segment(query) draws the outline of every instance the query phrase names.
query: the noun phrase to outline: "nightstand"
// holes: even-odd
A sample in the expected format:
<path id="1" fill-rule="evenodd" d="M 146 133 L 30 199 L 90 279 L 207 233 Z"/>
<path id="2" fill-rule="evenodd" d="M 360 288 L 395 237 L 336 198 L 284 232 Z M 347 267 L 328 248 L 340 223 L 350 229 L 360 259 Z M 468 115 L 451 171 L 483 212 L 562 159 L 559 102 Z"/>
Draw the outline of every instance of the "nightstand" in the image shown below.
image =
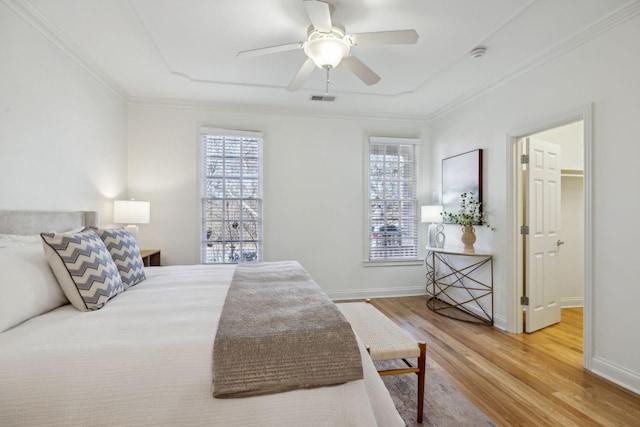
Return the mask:
<path id="1" fill-rule="evenodd" d="M 141 256 L 145 267 L 156 266 L 161 266 L 161 250 L 155 249 L 151 249 L 147 250 L 140 250 Z"/>

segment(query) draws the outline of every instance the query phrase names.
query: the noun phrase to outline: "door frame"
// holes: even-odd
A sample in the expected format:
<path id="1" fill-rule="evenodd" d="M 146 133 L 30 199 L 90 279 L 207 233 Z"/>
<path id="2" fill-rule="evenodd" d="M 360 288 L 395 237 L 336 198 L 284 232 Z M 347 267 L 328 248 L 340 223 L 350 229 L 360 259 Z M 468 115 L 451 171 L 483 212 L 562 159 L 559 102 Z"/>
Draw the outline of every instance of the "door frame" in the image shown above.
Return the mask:
<path id="1" fill-rule="evenodd" d="M 512 284 L 506 287 L 507 309 L 507 331 L 513 333 L 523 333 L 523 314 L 520 302 L 523 286 L 523 236 L 519 233 L 522 205 L 518 199 L 518 186 L 521 181 L 518 140 L 524 137 L 550 129 L 578 121 L 583 121 L 584 167 L 584 297 L 583 322 L 583 365 L 587 370 L 591 370 L 591 362 L 593 355 L 592 343 L 593 319 L 593 273 L 592 208 L 593 204 L 592 181 L 592 144 L 593 140 L 592 127 L 592 103 L 584 107 L 531 124 L 515 128 L 507 133 L 507 178 L 507 254 L 508 258 L 506 279 Z"/>

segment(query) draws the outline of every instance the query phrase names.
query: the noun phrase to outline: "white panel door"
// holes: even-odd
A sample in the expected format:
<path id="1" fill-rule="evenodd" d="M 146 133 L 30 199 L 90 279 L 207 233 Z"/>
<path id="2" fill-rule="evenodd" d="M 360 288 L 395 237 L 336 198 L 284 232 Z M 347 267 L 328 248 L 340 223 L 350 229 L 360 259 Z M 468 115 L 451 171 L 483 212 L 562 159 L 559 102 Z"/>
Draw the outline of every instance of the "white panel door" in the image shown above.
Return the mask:
<path id="1" fill-rule="evenodd" d="M 530 300 L 526 312 L 526 332 L 531 332 L 559 322 L 561 316 L 559 276 L 559 254 L 558 250 L 561 239 L 560 227 L 561 221 L 561 191 L 560 146 L 555 144 L 529 137 L 526 145 L 529 157 L 529 163 L 527 169 L 527 202 L 526 211 L 529 233 L 526 237 L 526 294 Z"/>

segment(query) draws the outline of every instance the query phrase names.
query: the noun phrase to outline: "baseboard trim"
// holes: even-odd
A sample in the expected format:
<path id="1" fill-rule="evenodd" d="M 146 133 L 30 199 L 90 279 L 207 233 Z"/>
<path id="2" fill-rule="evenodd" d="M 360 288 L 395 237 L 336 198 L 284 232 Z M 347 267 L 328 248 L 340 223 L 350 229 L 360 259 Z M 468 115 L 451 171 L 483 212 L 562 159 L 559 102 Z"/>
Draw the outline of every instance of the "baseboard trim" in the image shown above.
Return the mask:
<path id="1" fill-rule="evenodd" d="M 626 389 L 640 395 L 640 374 L 631 371 L 614 363 L 602 359 L 597 357 L 593 357 L 591 363 L 591 372 L 617 384 Z"/>
<path id="2" fill-rule="evenodd" d="M 506 318 L 499 316 L 497 316 L 494 312 L 494 316 L 493 321 L 494 321 L 493 326 L 506 332 L 508 332 L 507 329 L 507 323 Z"/>
<path id="3" fill-rule="evenodd" d="M 333 300 L 349 300 L 356 299 L 377 298 L 396 297 L 425 295 L 425 288 L 423 284 L 419 286 L 412 286 L 397 288 L 386 288 L 352 289 L 332 291 L 327 291 L 328 296 Z"/>
<path id="4" fill-rule="evenodd" d="M 487 317 L 486 313 L 479 307 L 477 305 L 467 304 L 465 307 L 468 311 L 483 319 Z M 492 314 L 493 318 L 493 326 L 494 326 L 500 329 L 506 330 L 506 319 L 496 316 L 494 306 L 494 310 Z M 445 294 L 438 298 L 443 302 L 450 304 L 457 304 L 449 298 Z M 432 293 L 427 291 L 427 296 L 432 298 Z M 485 307 L 488 311 L 490 309 Z M 480 304 L 477 301 L 476 304 Z"/>
<path id="5" fill-rule="evenodd" d="M 561 298 L 560 301 L 561 308 L 573 308 L 584 307 L 584 298 L 582 297 L 569 297 L 565 298 Z"/>
<path id="6" fill-rule="evenodd" d="M 335 300 L 359 300 L 369 298 L 385 298 L 411 296 L 421 296 L 425 295 L 430 296 L 425 290 L 424 286 L 417 286 L 413 287 L 408 287 L 388 289 L 389 288 L 381 289 L 374 288 L 361 290 L 362 289 L 354 290 L 356 289 L 337 291 L 328 291 L 327 293 L 330 299 Z M 494 312 L 494 327 L 506 331 L 506 327 L 507 323 L 505 318 L 498 316 Z"/>

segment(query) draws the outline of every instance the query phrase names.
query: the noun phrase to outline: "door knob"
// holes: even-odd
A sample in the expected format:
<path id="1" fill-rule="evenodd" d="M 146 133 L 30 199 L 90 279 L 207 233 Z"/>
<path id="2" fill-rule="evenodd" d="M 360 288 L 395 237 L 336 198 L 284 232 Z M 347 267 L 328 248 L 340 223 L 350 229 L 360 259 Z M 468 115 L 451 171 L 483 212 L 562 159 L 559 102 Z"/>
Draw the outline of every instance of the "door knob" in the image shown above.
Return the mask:
<path id="1" fill-rule="evenodd" d="M 563 245 L 565 242 L 561 240 L 557 240 L 556 243 L 557 246 Z"/>

